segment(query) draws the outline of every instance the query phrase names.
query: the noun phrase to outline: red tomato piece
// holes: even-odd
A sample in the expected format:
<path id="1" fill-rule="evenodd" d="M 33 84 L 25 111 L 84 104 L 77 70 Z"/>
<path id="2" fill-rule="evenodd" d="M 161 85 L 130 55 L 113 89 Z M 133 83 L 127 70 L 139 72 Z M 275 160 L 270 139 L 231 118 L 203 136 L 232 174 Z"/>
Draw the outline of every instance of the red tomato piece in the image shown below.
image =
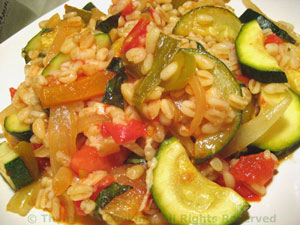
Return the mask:
<path id="1" fill-rule="evenodd" d="M 105 137 L 112 136 L 116 143 L 121 144 L 131 141 L 135 140 L 138 138 L 146 135 L 146 128 L 144 124 L 141 122 L 134 119 L 130 120 L 127 126 L 116 124 L 109 122 L 103 122 L 101 128 L 101 132 L 104 138 Z"/>
<path id="2" fill-rule="evenodd" d="M 80 205 L 82 201 L 82 200 L 78 201 L 75 201 L 73 202 L 75 207 L 75 212 L 76 210 L 77 215 L 82 216 L 86 216 L 87 214 L 86 215 L 82 209 L 81 209 Z"/>
<path id="3" fill-rule="evenodd" d="M 265 185 L 273 176 L 275 163 L 274 162 L 270 157 L 270 159 L 266 159 L 263 152 L 261 153 L 245 156 L 241 156 L 236 165 L 233 166 L 230 170 L 230 171 L 236 180 L 250 184 L 252 184 Z"/>
<path id="4" fill-rule="evenodd" d="M 250 80 L 248 77 L 247 77 L 243 75 L 237 75 L 235 76 L 236 80 L 237 80 L 241 82 L 246 85 L 247 88 Z"/>
<path id="5" fill-rule="evenodd" d="M 41 172 L 45 170 L 46 167 L 50 166 L 50 159 L 48 158 L 44 158 L 36 157 L 36 158 L 38 165 L 39 169 Z"/>
<path id="6" fill-rule="evenodd" d="M 125 39 L 122 47 L 121 53 L 124 54 L 129 50 L 133 48 L 140 47 L 144 46 L 145 42 L 146 35 L 147 31 L 147 27 L 150 22 L 149 16 L 145 16 L 147 15 L 143 16 L 129 33 Z"/>
<path id="7" fill-rule="evenodd" d="M 94 191 L 90 198 L 90 199 L 95 201 L 97 198 L 100 192 L 105 188 L 111 185 L 115 181 L 114 176 L 113 176 L 109 174 L 107 175 L 103 178 L 96 184 L 94 186 Z"/>
<path id="8" fill-rule="evenodd" d="M 18 90 L 12 87 L 10 88 L 9 89 L 11 98 L 12 100 L 14 96 L 17 91 Z"/>
<path id="9" fill-rule="evenodd" d="M 247 187 L 242 184 L 243 183 L 238 182 L 235 186 L 234 190 L 242 196 L 245 200 L 250 201 L 260 201 L 261 199 L 262 198 L 258 195 L 250 191 Z"/>
<path id="10" fill-rule="evenodd" d="M 129 151 L 125 149 L 121 148 L 119 152 L 104 157 L 100 157 L 96 148 L 85 145 L 83 145 L 79 151 L 75 152 L 75 153 L 72 157 L 70 166 L 72 170 L 78 174 L 80 169 L 88 172 L 89 173 L 98 170 L 108 170 L 116 166 L 122 165 L 128 156 L 129 155 Z"/>
<path id="11" fill-rule="evenodd" d="M 125 18 L 127 15 L 131 14 L 134 10 L 134 8 L 132 2 L 131 2 L 122 10 L 121 15 L 122 16 Z"/>
<path id="12" fill-rule="evenodd" d="M 273 43 L 279 45 L 283 43 L 282 39 L 279 37 L 274 33 L 272 34 L 271 34 L 267 36 L 266 37 L 265 42 L 264 40 L 264 45 L 271 43 Z"/>

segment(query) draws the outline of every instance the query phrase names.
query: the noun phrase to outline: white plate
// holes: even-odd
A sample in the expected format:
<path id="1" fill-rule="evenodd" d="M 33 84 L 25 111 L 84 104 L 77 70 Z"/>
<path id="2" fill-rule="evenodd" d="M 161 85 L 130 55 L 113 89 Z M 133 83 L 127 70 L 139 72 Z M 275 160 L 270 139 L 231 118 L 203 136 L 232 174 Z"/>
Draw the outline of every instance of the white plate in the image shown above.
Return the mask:
<path id="1" fill-rule="evenodd" d="M 297 150 L 289 159 L 282 162 L 272 182 L 267 189 L 267 194 L 259 203 L 251 203 L 251 207 L 249 211 L 249 219 L 243 224 L 263 225 L 275 224 L 278 225 L 298 225 L 300 222 L 300 150 Z M 62 15 L 64 11 L 63 6 L 60 6 L 23 29 L 0 45 L 0 94 L 1 98 L 0 109 L 3 109 L 10 104 L 9 87 L 17 87 L 20 82 L 24 80 L 24 60 L 21 56 L 21 50 L 26 44 L 31 37 L 39 31 L 38 23 L 43 20 L 47 19 L 52 15 L 57 12 Z M 25 217 L 21 217 L 15 214 L 5 211 L 6 205 L 13 193 L 4 181 L 0 179 L 0 225 L 23 224 L 42 224 L 46 225 L 55 224 L 47 213 L 39 210 L 33 210 Z M 295 25 L 295 30 L 300 33 L 300 0 L 266 0 L 262 1 L 256 0 L 254 2 L 270 17 L 275 20 L 280 20 L 289 22 Z M 238 17 L 245 9 L 240 0 L 233 0 L 230 4 L 235 10 Z M 106 11 L 110 3 L 110 0 L 98 1 L 94 0 L 94 4 L 103 11 Z M 76 1 L 72 0 L 67 3 L 78 7 L 82 7 L 91 0 Z"/>

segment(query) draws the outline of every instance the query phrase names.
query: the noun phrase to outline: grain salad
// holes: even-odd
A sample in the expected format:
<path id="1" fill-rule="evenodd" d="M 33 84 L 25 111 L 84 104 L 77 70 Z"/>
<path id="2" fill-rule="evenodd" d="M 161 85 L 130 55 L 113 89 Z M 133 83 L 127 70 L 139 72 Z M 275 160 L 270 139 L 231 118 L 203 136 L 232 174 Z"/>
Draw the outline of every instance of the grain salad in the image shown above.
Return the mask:
<path id="1" fill-rule="evenodd" d="M 249 202 L 261 200 L 267 193 L 267 187 L 277 170 L 280 158 L 300 146 L 300 52 L 299 37 L 289 24 L 275 22 L 261 11 L 250 1 L 243 1 L 248 9 L 238 18 L 235 14 L 234 9 L 228 5 L 229 0 L 113 0 L 107 13 L 101 12 L 91 1 L 81 9 L 65 4 L 65 15 L 55 14 L 46 20 L 39 22 L 40 32 L 33 36 L 22 50 L 22 56 L 25 60 L 25 80 L 16 88 L 10 88 L 11 102 L 0 114 L 0 120 L 6 141 L 0 144 L 0 171 L 3 178 L 16 193 L 7 204 L 7 210 L 25 217 L 33 207 L 49 212 L 55 221 L 73 224 L 83 218 L 89 218 L 89 223 L 122 224 L 232 224 L 250 208 Z M 201 217 L 214 219 L 201 221 Z"/>

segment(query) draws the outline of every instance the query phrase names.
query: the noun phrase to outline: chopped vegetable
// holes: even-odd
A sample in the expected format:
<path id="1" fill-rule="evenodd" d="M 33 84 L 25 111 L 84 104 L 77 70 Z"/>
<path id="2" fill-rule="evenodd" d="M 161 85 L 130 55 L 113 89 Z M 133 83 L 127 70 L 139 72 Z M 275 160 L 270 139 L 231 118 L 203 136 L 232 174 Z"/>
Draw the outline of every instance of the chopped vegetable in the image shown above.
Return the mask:
<path id="1" fill-rule="evenodd" d="M 264 153 L 262 152 L 263 153 L 249 155 L 247 156 L 241 156 L 238 161 L 230 170 L 230 172 L 234 177 L 237 181 L 246 182 L 244 183 L 253 184 L 264 185 L 273 177 L 275 164 L 272 158 L 271 157 L 267 159 Z"/>
<path id="2" fill-rule="evenodd" d="M 239 218 L 250 206 L 247 202 L 232 189 L 222 187 L 203 176 L 194 166 L 190 160 L 184 148 L 178 140 L 173 137 L 163 142 L 158 151 L 156 156 L 157 160 L 157 164 L 153 172 L 153 182 L 152 191 L 153 197 L 157 205 L 169 223 L 185 225 L 192 223 L 186 220 L 181 219 L 187 217 L 194 218 L 200 218 L 199 216 L 207 218 L 215 218 L 208 223 L 212 225 L 230 224 Z M 208 224 L 203 221 L 198 224 Z"/>
<path id="3" fill-rule="evenodd" d="M 10 97 L 11 95 L 11 100 L 12 100 L 14 96 L 17 91 L 18 90 L 12 87 L 10 89 L 9 87 Z"/>
<path id="4" fill-rule="evenodd" d="M 40 183 L 37 181 L 31 184 L 24 187 L 17 191 L 10 200 L 7 205 L 6 209 L 11 212 L 19 214 L 21 216 L 26 216 L 31 209 L 35 206 L 36 199 L 37 199 L 40 188 Z"/>
<path id="5" fill-rule="evenodd" d="M 57 172 L 54 176 L 53 179 L 53 183 L 52 183 L 54 195 L 57 196 L 61 195 L 66 192 L 68 188 L 71 184 L 74 176 L 72 170 L 68 167 L 63 166 L 59 168 Z"/>
<path id="6" fill-rule="evenodd" d="M 270 20 L 264 16 L 255 11 L 251 9 L 247 9 L 239 18 L 242 23 L 247 23 L 253 20 L 257 20 L 257 21 L 262 29 L 265 29 L 270 28 L 272 31 L 274 33 L 279 37 L 284 39 L 285 40 L 294 44 L 296 43 L 295 39 L 289 35 L 286 31 L 280 28 L 274 23 Z"/>
<path id="7" fill-rule="evenodd" d="M 236 48 L 236 52 L 239 60 L 241 69 L 243 74 L 248 77 L 264 83 L 283 83 L 287 82 L 286 76 L 278 64 L 275 58 L 268 53 L 264 46 L 263 32 L 256 20 L 254 20 L 243 25 L 238 36 L 235 41 Z"/>
<path id="8" fill-rule="evenodd" d="M 166 91 L 179 90 L 183 88 L 184 88 L 189 81 L 191 77 L 195 74 L 196 68 L 196 62 L 195 58 L 193 54 L 186 51 L 179 51 L 174 57 L 173 62 L 177 62 L 177 69 L 170 79 L 164 82 L 161 82 L 161 86 L 164 87 L 165 92 Z"/>
<path id="9" fill-rule="evenodd" d="M 288 70 L 286 73 L 288 81 L 289 84 L 291 89 L 298 95 L 300 96 L 300 71 L 294 70 Z"/>
<path id="10" fill-rule="evenodd" d="M 95 210 L 95 214 L 96 218 L 99 218 L 99 214 L 98 212 L 99 208 L 103 209 L 112 199 L 122 194 L 131 189 L 132 189 L 132 187 L 127 185 L 121 185 L 117 183 L 113 183 L 108 187 L 102 190 L 98 196 L 96 200 L 96 202 L 97 206 Z"/>
<path id="11" fill-rule="evenodd" d="M 126 16 L 130 14 L 135 10 L 133 5 L 131 1 L 130 2 L 123 10 L 122 9 L 121 16 L 123 16 L 125 19 Z"/>
<path id="12" fill-rule="evenodd" d="M 118 26 L 118 21 L 121 15 L 121 13 L 118 13 L 118 14 L 111 16 L 105 20 L 103 21 L 97 20 L 95 29 L 98 30 L 99 30 L 105 33 L 109 33 L 111 29 L 119 27 Z"/>
<path id="13" fill-rule="evenodd" d="M 259 149 L 266 150 L 271 150 L 274 154 L 279 155 L 291 149 L 292 149 L 300 143 L 300 97 L 291 90 L 288 91 L 292 97 L 291 103 L 283 114 L 274 125 L 253 143 L 251 144 Z M 266 91 L 261 91 L 258 103 L 259 104 L 261 113 L 268 108 L 269 105 L 274 105 L 278 104 L 285 95 L 284 92 L 282 95 L 278 94 L 268 94 L 264 92 Z"/>
<path id="14" fill-rule="evenodd" d="M 282 39 L 279 37 L 274 33 L 272 34 L 271 34 L 267 36 L 266 37 L 265 42 L 264 40 L 264 45 L 272 43 L 277 44 L 279 45 L 283 43 Z"/>
<path id="15" fill-rule="evenodd" d="M 74 82 L 66 84 L 51 86 L 47 87 L 43 87 L 40 94 L 40 98 L 43 106 L 46 107 L 54 106 L 77 101 L 79 100 L 83 100 L 98 96 L 104 94 L 106 85 L 109 80 L 114 75 L 110 72 L 106 71 L 99 71 L 97 74 L 83 78 Z"/>
<path id="16" fill-rule="evenodd" d="M 227 157 L 237 152 L 239 152 L 246 148 L 250 144 L 252 143 L 264 134 L 284 113 L 290 104 L 292 99 L 291 95 L 287 93 L 286 97 L 277 105 L 269 106 L 265 111 L 261 113 L 256 117 L 249 121 L 241 125 L 241 126 L 237 133 L 229 144 L 221 153 L 222 157 Z"/>
<path id="17" fill-rule="evenodd" d="M 101 131 L 104 138 L 105 137 L 112 136 L 115 141 L 119 144 L 123 144 L 132 141 L 136 140 L 138 138 L 146 135 L 146 129 L 145 125 L 141 122 L 134 119 L 133 119 L 129 121 L 128 125 L 115 124 L 110 122 L 103 122 L 101 127 Z"/>
<path id="18" fill-rule="evenodd" d="M 7 142 L 2 142 L 0 145 L 0 172 L 2 176 L 7 182 L 11 187 L 11 188 L 15 190 L 23 187 L 33 182 L 33 179 L 29 171 L 21 157 L 9 146 Z"/>
<path id="19" fill-rule="evenodd" d="M 138 107 L 140 107 L 144 100 L 151 91 L 160 84 L 161 80 L 160 78 L 160 74 L 164 67 L 166 67 L 172 60 L 178 51 L 180 45 L 179 41 L 168 36 L 166 36 L 162 34 L 161 33 L 158 42 L 156 46 L 155 55 L 155 60 L 150 70 L 146 76 L 138 86 L 135 91 L 132 100 L 134 104 Z"/>
<path id="20" fill-rule="evenodd" d="M 208 36 L 209 35 L 215 38 L 220 42 L 222 42 L 225 40 L 234 41 L 238 34 L 241 27 L 241 23 L 234 13 L 225 8 L 212 6 L 205 6 L 196 8 L 188 12 L 179 19 L 174 28 L 173 31 L 174 34 L 182 36 L 188 36 L 190 32 L 204 36 Z M 206 18 L 210 18 L 210 20 L 201 21 L 202 17 Z"/>
<path id="21" fill-rule="evenodd" d="M 48 129 L 48 135 L 50 154 L 51 169 L 55 175 L 59 168 L 63 164 L 62 160 L 58 160 L 59 154 L 63 155 L 67 160 L 71 158 L 71 156 L 75 153 L 76 149 L 77 125 L 77 115 L 72 105 L 63 105 L 59 106 L 50 108 L 50 113 Z"/>
<path id="22" fill-rule="evenodd" d="M 90 11 L 94 8 L 96 8 L 96 6 L 91 2 L 88 3 L 81 9 L 85 10 Z"/>
<path id="23" fill-rule="evenodd" d="M 18 119 L 18 117 L 16 113 L 15 113 L 5 117 L 4 124 L 4 128 L 6 131 L 8 133 L 16 138 L 20 141 L 25 141 L 30 142 L 30 139 L 33 134 L 30 124 L 26 124 Z"/>
<path id="24" fill-rule="evenodd" d="M 74 172 L 78 174 L 81 170 L 85 171 L 89 173 L 98 170 L 108 170 L 116 166 L 123 164 L 126 159 L 128 156 L 128 151 L 124 149 L 120 149 L 120 152 L 109 155 L 108 156 L 100 157 L 98 152 L 96 148 L 85 145 L 83 145 L 80 150 L 74 153 L 72 157 L 70 166 Z"/>
<path id="25" fill-rule="evenodd" d="M 144 14 L 141 18 L 129 33 L 125 39 L 122 47 L 121 54 L 124 54 L 129 50 L 133 48 L 144 46 L 145 42 L 146 35 L 147 31 L 147 27 L 150 22 L 150 20 L 149 16 L 145 15 Z"/>
<path id="26" fill-rule="evenodd" d="M 71 57 L 68 55 L 64 55 L 66 54 L 59 53 L 58 55 L 53 58 L 50 62 L 44 69 L 42 72 L 42 75 L 45 76 L 46 76 L 51 72 L 55 70 L 59 70 L 61 66 L 63 63 L 71 60 Z"/>
<path id="27" fill-rule="evenodd" d="M 117 73 L 114 78 L 111 79 L 108 83 L 104 96 L 102 100 L 103 103 L 116 106 L 123 109 L 124 108 L 124 104 L 123 97 L 121 91 L 121 85 L 124 81 L 128 79 L 127 76 L 124 71 L 124 67 L 121 59 L 119 58 L 113 58 L 110 64 L 107 68 L 107 70 L 113 72 Z"/>
<path id="28" fill-rule="evenodd" d="M 134 153 L 132 153 L 132 155 L 131 153 L 127 159 L 126 159 L 125 163 L 130 164 L 140 164 L 147 163 L 146 159 L 141 157 Z"/>
<path id="29" fill-rule="evenodd" d="M 113 176 L 109 174 L 107 175 L 103 178 L 96 184 L 94 186 L 94 190 L 95 190 L 91 196 L 90 199 L 95 201 L 99 195 L 101 191 L 105 188 L 109 186 L 113 183 L 115 182 L 115 180 L 114 176 Z"/>
<path id="30" fill-rule="evenodd" d="M 38 163 L 34 155 L 33 148 L 31 144 L 27 142 L 21 141 L 23 142 L 19 142 L 14 148 L 14 151 L 22 158 L 32 177 L 35 180 L 39 179 L 40 174 L 39 170 Z"/>

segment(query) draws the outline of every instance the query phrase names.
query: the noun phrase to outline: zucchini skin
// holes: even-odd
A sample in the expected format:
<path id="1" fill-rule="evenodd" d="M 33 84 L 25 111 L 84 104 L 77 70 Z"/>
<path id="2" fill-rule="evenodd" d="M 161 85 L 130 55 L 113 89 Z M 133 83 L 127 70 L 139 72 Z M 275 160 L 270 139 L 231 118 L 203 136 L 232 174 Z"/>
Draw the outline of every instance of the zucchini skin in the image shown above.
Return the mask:
<path id="1" fill-rule="evenodd" d="M 276 71 L 278 70 L 271 71 L 267 71 L 259 70 L 242 63 L 240 63 L 240 67 L 243 75 L 244 75 L 257 81 L 264 83 L 275 83 L 273 82 L 280 83 L 286 83 L 287 81 L 287 79 L 285 73 L 282 71 Z"/>
<path id="2" fill-rule="evenodd" d="M 262 29 L 270 28 L 273 32 L 274 33 L 281 38 L 293 44 L 297 43 L 296 42 L 296 40 L 289 35 L 286 31 L 280 28 L 275 24 L 271 21 L 262 15 L 258 13 L 251 9 L 247 9 L 239 18 L 242 23 L 246 23 L 251 21 L 252 20 L 256 19 Z"/>
<path id="3" fill-rule="evenodd" d="M 16 188 L 17 189 L 18 189 L 27 185 L 33 182 L 33 179 L 30 174 L 25 165 L 24 161 L 19 157 L 18 157 L 8 163 L 4 165 L 7 173 L 10 177 L 10 178 L 13 182 Z"/>
<path id="4" fill-rule="evenodd" d="M 33 134 L 32 130 L 31 125 L 28 125 L 28 129 L 18 130 L 19 127 L 9 127 L 13 125 L 14 124 L 9 124 L 9 120 L 17 120 L 19 121 L 16 121 L 17 125 L 22 122 L 17 119 L 17 115 L 13 114 L 14 115 L 7 116 L 4 121 L 4 127 L 5 131 L 16 138 L 20 141 L 23 141 L 30 142 L 30 139 Z"/>

